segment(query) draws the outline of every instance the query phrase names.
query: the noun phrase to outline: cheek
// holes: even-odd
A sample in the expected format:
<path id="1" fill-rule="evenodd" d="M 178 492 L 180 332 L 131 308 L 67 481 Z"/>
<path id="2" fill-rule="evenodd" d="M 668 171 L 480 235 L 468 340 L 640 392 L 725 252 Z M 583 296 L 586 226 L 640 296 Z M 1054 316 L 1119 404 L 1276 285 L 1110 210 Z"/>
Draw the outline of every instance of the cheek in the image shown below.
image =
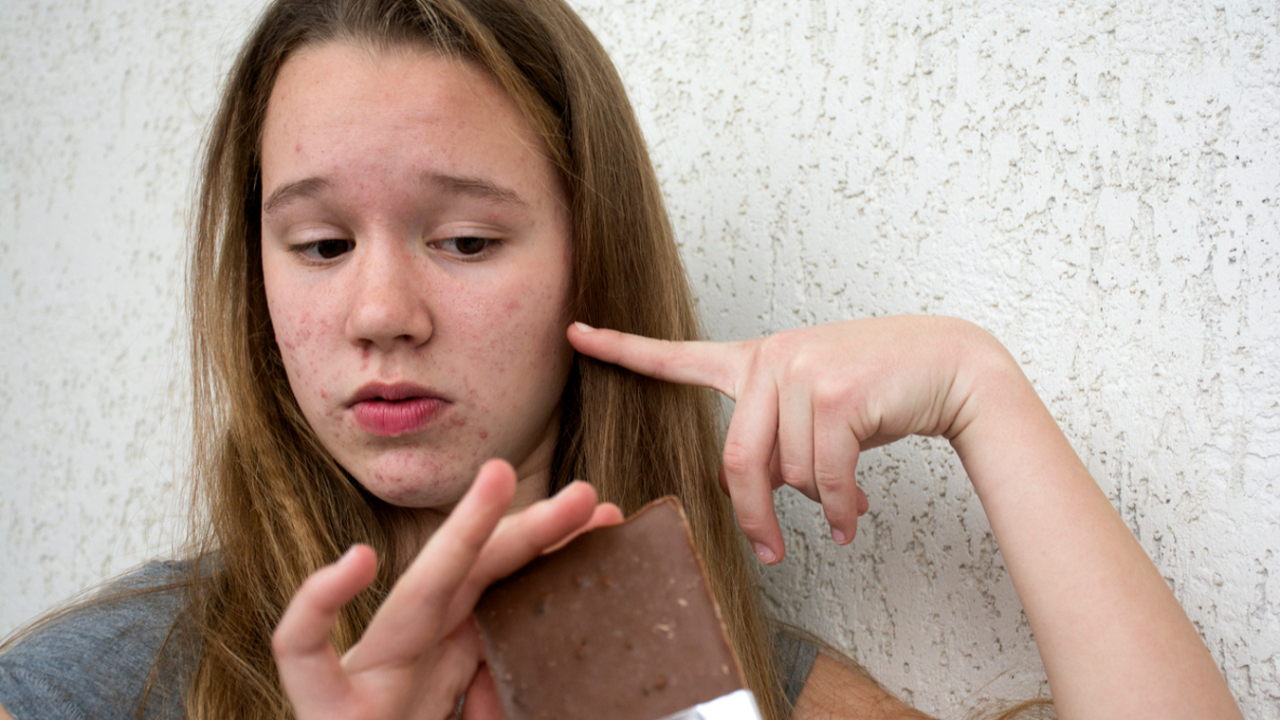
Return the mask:
<path id="1" fill-rule="evenodd" d="M 542 364 L 560 354 L 561 349 L 569 347 L 564 333 L 566 292 L 564 288 L 537 278 L 514 280 L 505 284 L 486 306 L 476 308 L 477 312 L 468 324 L 489 337 L 490 346 L 501 353 L 493 358 L 503 360 L 506 365 L 531 363 Z"/>
<path id="2" fill-rule="evenodd" d="M 295 356 L 306 351 L 311 344 L 314 336 L 313 318 L 310 310 L 304 310 L 294 313 L 278 312 L 273 309 L 272 314 L 272 322 L 276 341 L 282 353 L 288 356 Z"/>
<path id="3" fill-rule="evenodd" d="M 519 396 L 538 405 L 554 405 L 558 403 L 572 358 L 572 349 L 566 338 L 566 290 L 546 283 L 527 288 L 520 296 L 508 300 L 505 310 L 512 323 L 507 334 L 510 344 L 507 349 L 507 385 Z"/>
<path id="4" fill-rule="evenodd" d="M 467 382 L 489 409 L 523 404 L 540 417 L 546 409 L 542 406 L 558 401 L 572 354 L 565 335 L 565 305 L 567 293 L 563 282 L 552 273 L 531 272 L 508 278 L 493 286 L 481 301 L 473 294 L 472 301 L 460 315 L 466 315 L 456 327 L 467 335 L 469 380 L 485 377 L 484 381 Z"/>
<path id="5" fill-rule="evenodd" d="M 299 302 L 293 294 L 277 292 L 268 296 L 268 306 L 275 338 L 291 388 L 305 412 L 313 399 L 326 400 L 330 394 L 325 388 L 327 384 L 320 370 L 333 365 L 324 361 L 326 339 L 332 332 L 322 319 L 333 315 L 313 298 L 306 298 Z"/>

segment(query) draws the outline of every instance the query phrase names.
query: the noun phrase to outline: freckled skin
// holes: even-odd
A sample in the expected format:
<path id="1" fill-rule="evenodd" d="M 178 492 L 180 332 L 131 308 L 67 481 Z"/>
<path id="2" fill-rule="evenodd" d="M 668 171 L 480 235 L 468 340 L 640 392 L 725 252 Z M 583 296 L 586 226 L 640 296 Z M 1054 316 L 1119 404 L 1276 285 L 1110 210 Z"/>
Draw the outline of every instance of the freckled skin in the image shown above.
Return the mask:
<path id="1" fill-rule="evenodd" d="M 564 335 L 569 287 L 569 222 L 559 181 L 531 127 L 493 80 L 473 66 L 410 49 L 375 50 L 339 42 L 299 50 L 283 66 L 268 105 L 262 151 L 264 198 L 300 180 L 320 178 L 322 188 L 280 204 L 263 215 L 263 263 L 268 305 L 288 379 L 306 419 L 338 462 L 372 493 L 396 505 L 447 511 L 464 493 L 482 462 L 496 456 L 512 461 L 521 480 L 520 505 L 545 494 L 558 427 L 558 405 L 573 355 Z M 417 384 L 445 402 L 424 428 L 396 437 L 373 435 L 357 424 L 351 405 L 355 393 L 369 382 Z M 503 202 L 447 189 L 420 179 L 424 173 L 483 180 L 515 193 L 523 203 Z M 483 252 L 466 256 L 457 237 L 491 239 Z M 332 259 L 315 249 L 320 240 L 350 242 Z"/>

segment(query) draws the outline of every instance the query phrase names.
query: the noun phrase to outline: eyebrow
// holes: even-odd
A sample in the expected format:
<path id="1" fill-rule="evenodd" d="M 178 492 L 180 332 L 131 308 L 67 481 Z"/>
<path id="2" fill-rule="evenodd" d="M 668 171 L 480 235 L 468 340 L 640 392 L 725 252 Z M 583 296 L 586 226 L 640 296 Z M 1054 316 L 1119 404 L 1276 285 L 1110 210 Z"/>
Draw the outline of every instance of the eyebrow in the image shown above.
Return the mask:
<path id="1" fill-rule="evenodd" d="M 331 185 L 327 180 L 317 177 L 312 177 L 283 185 L 272 193 L 264 202 L 262 206 L 263 215 L 269 215 L 281 207 L 297 199 L 315 197 Z"/>
<path id="2" fill-rule="evenodd" d="M 418 179 L 421 185 L 434 187 L 452 194 L 470 196 L 480 199 L 522 206 L 528 206 L 527 202 L 516 192 L 483 178 L 451 175 L 434 172 L 422 172 Z M 270 215 L 285 205 L 298 199 L 315 197 L 330 187 L 329 181 L 319 177 L 311 177 L 283 185 L 276 190 L 263 202 L 262 211 L 264 215 Z"/>
<path id="3" fill-rule="evenodd" d="M 431 186 L 452 194 L 471 196 L 479 199 L 523 206 L 529 205 L 518 193 L 486 179 L 477 177 L 457 176 L 433 172 L 424 172 L 419 175 L 419 181 L 422 185 Z"/>

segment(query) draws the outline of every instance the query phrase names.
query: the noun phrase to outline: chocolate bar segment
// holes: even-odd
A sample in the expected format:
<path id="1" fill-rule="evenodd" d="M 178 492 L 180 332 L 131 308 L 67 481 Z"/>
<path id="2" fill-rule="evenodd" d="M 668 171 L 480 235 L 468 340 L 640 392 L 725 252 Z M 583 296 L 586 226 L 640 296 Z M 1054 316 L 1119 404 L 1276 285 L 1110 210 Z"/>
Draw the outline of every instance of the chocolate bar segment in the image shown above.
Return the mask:
<path id="1" fill-rule="evenodd" d="M 664 498 L 647 506 L 625 523 L 586 533 L 556 552 L 542 557 L 488 589 L 475 609 L 486 652 L 508 720 L 655 720 L 745 687 L 740 667 L 730 647 L 682 509 L 675 498 Z"/>

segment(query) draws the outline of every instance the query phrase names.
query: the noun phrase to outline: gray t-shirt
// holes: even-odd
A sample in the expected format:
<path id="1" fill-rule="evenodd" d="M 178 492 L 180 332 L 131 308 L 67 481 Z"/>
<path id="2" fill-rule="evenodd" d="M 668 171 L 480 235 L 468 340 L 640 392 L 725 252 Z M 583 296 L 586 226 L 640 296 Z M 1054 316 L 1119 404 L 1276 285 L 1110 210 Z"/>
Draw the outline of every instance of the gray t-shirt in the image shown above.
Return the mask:
<path id="1" fill-rule="evenodd" d="M 194 669 L 199 650 L 198 641 L 177 620 L 184 606 L 179 590 L 163 587 L 181 579 L 185 566 L 177 562 L 153 562 L 106 589 L 112 599 L 76 610 L 37 629 L 0 655 L 0 704 L 17 720 L 136 720 L 148 682 L 151 686 L 142 717 L 148 720 L 180 720 L 185 717 L 183 698 L 188 672 Z M 817 652 L 813 644 L 781 632 L 774 638 L 789 702 L 794 705 Z M 164 645 L 165 659 L 157 666 L 157 654 Z"/>
<path id="2" fill-rule="evenodd" d="M 181 593 L 163 587 L 181 579 L 184 565 L 168 562 L 153 562 L 104 589 L 103 601 L 92 603 L 53 620 L 30 633 L 0 655 L 0 704 L 17 720 L 61 719 L 70 720 L 136 720 L 145 693 L 146 705 L 143 717 L 149 720 L 179 720 L 185 716 L 181 689 L 186 686 L 183 671 L 194 667 L 198 647 L 180 623 L 174 624 L 182 609 Z M 163 645 L 166 661 L 157 665 L 157 657 Z"/>

